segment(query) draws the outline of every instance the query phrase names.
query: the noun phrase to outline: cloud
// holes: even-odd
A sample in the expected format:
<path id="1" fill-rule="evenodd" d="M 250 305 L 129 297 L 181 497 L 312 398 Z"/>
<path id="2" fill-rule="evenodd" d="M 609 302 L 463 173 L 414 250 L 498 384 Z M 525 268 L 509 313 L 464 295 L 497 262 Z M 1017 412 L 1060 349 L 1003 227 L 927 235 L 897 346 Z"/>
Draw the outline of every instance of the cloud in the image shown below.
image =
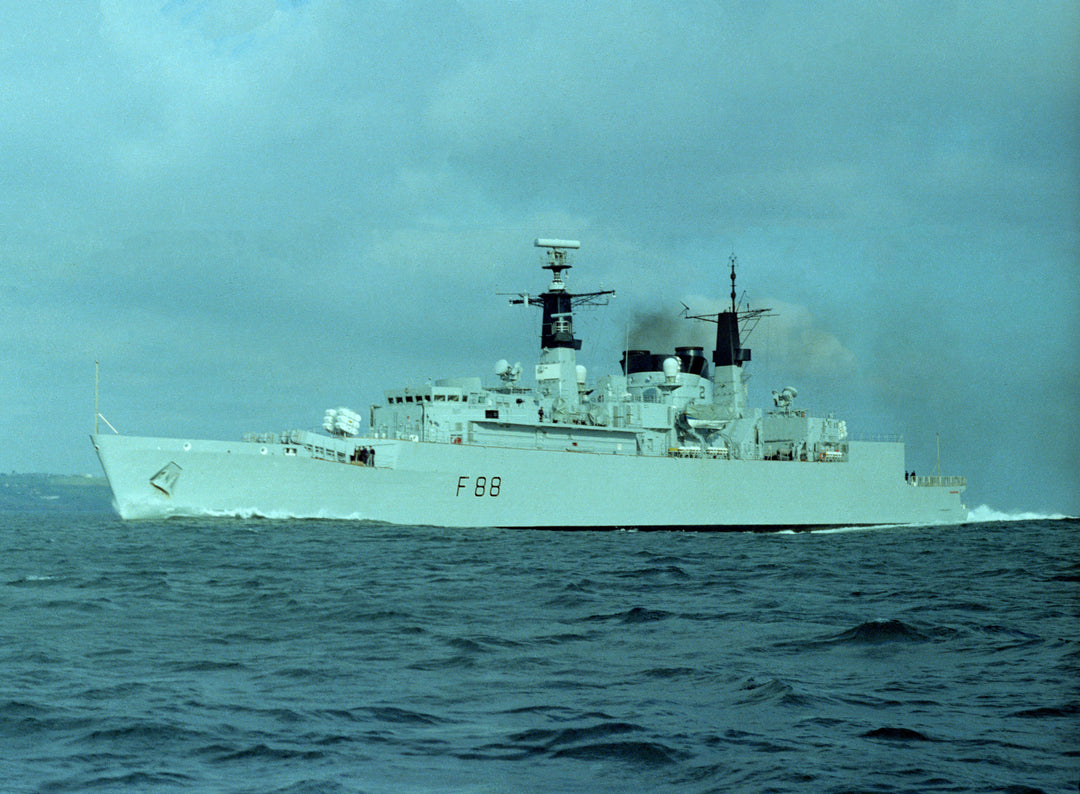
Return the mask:
<path id="1" fill-rule="evenodd" d="M 761 304 L 770 308 L 770 316 L 764 317 L 760 325 L 759 339 L 763 338 L 774 366 L 792 373 L 796 377 L 841 377 L 854 375 L 858 366 L 855 355 L 843 345 L 836 335 L 822 325 L 806 307 L 793 305 L 776 299 L 764 299 Z"/>
<path id="2" fill-rule="evenodd" d="M 1055 119 L 1076 95 L 1065 64 L 1077 62 L 1068 31 L 1077 31 L 1076 14 L 1061 5 L 1043 7 L 1032 16 L 925 4 L 856 9 L 845 4 L 796 9 L 786 6 L 727 8 L 697 2 L 680 10 L 631 3 L 615 14 L 599 5 L 567 22 L 556 12 L 514 26 L 485 19 L 495 31 L 468 61 L 441 80 L 427 110 L 431 129 L 452 146 L 458 163 L 471 176 L 502 192 L 520 185 L 510 174 L 523 174 L 545 199 L 561 185 L 570 197 L 603 197 L 625 217 L 647 220 L 653 206 L 676 207 L 695 228 L 767 222 L 845 222 L 854 215 L 903 222 L 948 218 L 991 184 L 993 207 L 1006 219 L 1018 208 L 1000 196 L 1000 184 L 1022 177 L 1032 162 L 1046 164 L 1047 118 L 1055 130 L 1068 126 Z M 1034 114 L 1019 109 L 1016 93 L 1032 96 Z"/>

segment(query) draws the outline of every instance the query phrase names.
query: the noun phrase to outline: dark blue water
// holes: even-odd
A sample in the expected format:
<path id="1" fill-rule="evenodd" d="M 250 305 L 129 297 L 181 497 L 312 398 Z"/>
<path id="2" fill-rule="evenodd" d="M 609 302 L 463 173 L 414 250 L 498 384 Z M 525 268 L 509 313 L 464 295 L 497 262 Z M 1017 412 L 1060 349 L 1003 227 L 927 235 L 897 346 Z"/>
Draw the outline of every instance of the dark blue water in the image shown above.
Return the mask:
<path id="1" fill-rule="evenodd" d="M 110 516 L 0 515 L 0 790 L 9 791 L 419 792 L 424 791 L 667 791 L 1076 792 L 1080 775 L 1080 523 L 1065 519 L 792 535 L 610 532 L 450 531 L 317 521 L 181 520 L 124 524 Z"/>

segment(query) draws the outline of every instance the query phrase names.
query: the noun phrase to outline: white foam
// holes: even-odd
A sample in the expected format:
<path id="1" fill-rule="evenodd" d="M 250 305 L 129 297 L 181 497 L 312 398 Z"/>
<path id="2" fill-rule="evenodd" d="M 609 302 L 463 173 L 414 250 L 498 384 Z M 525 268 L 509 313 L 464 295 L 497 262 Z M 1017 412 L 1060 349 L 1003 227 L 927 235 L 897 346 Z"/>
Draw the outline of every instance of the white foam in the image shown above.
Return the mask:
<path id="1" fill-rule="evenodd" d="M 815 535 L 820 534 L 837 534 L 872 531 L 897 527 L 902 525 L 891 524 L 893 525 L 850 526 L 848 527 L 835 527 L 816 530 L 811 530 Z"/>
<path id="2" fill-rule="evenodd" d="M 1074 517 L 1058 513 L 1054 514 L 1047 514 L 1031 512 L 1006 513 L 995 510 L 986 505 L 982 505 L 969 511 L 967 522 L 995 522 L 1018 521 L 1051 520 L 1060 520 Z"/>

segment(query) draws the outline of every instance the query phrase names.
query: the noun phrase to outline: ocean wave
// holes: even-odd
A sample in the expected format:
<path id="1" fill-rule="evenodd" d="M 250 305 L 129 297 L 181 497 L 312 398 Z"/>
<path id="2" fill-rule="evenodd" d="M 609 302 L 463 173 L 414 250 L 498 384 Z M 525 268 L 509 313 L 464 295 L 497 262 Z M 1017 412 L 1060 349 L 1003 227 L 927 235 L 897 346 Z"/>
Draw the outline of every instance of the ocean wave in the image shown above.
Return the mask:
<path id="1" fill-rule="evenodd" d="M 593 761 L 612 760 L 647 766 L 665 765 L 684 759 L 688 755 L 683 751 L 640 734 L 648 733 L 642 725 L 620 721 L 606 720 L 595 724 L 562 728 L 533 728 L 510 735 L 506 740 L 485 747 L 480 750 L 486 753 L 497 752 L 499 756 L 524 758 L 542 756 Z"/>
<path id="2" fill-rule="evenodd" d="M 580 620 L 587 622 L 597 622 L 616 621 L 626 624 L 635 624 L 659 621 L 672 617 L 672 613 L 662 610 L 652 610 L 642 607 L 634 607 L 626 611 L 607 614 L 591 615 Z"/>
<path id="3" fill-rule="evenodd" d="M 589 761 L 615 760 L 621 762 L 651 766 L 661 765 L 674 763 L 685 758 L 687 754 L 659 742 L 619 741 L 621 742 L 601 742 L 559 749 L 552 753 L 553 758 L 570 758 Z"/>
<path id="4" fill-rule="evenodd" d="M 1068 703 L 1058 707 L 1039 707 L 1017 711 L 1007 716 L 1021 718 L 1070 718 L 1074 717 L 1080 713 L 1080 703 Z"/>
<path id="5" fill-rule="evenodd" d="M 119 744 L 129 746 L 159 746 L 172 742 L 204 738 L 204 731 L 185 727 L 171 722 L 147 721 L 137 721 L 128 724 L 114 725 L 96 728 L 87 732 L 78 739 L 81 743 Z"/>
<path id="6" fill-rule="evenodd" d="M 996 510 L 985 504 L 969 510 L 967 521 L 971 523 L 1022 521 L 1057 520 L 1070 520 L 1078 517 L 1059 513 L 1047 513 L 1025 512 L 1007 513 Z"/>
<path id="7" fill-rule="evenodd" d="M 366 517 L 355 511 L 349 512 L 339 512 L 324 508 L 311 512 L 300 513 L 283 510 L 265 510 L 255 507 L 216 508 L 194 507 L 179 507 L 154 501 L 128 502 L 121 509 L 114 499 L 113 508 L 127 520 L 159 520 L 181 518 L 206 519 L 241 519 L 245 520 L 258 519 L 273 521 L 292 520 L 325 520 L 366 521 Z"/>
<path id="8" fill-rule="evenodd" d="M 927 635 L 910 625 L 895 619 L 874 619 L 860 624 L 837 635 L 825 639 L 824 642 L 841 644 L 846 643 L 920 642 L 929 639 Z"/>
<path id="9" fill-rule="evenodd" d="M 779 530 L 772 534 L 779 535 L 796 536 L 840 534 L 868 532 L 878 532 L 882 530 L 901 528 L 909 528 L 915 525 L 905 524 L 873 524 L 869 525 L 835 526 L 818 528 L 798 529 L 789 529 Z"/>
<path id="10" fill-rule="evenodd" d="M 319 760 L 325 757 L 326 753 L 319 750 L 306 750 L 277 746 L 273 746 L 260 742 L 250 746 L 223 753 L 214 758 L 215 762 L 252 761 L 302 760 L 307 761 Z"/>
<path id="11" fill-rule="evenodd" d="M 65 581 L 64 577 L 48 575 L 36 575 L 31 574 L 17 578 L 4 582 L 8 585 L 15 586 L 39 586 L 48 585 L 53 583 Z"/>
<path id="12" fill-rule="evenodd" d="M 789 682 L 774 678 L 762 681 L 751 678 L 743 682 L 739 689 L 743 693 L 740 697 L 740 701 L 748 705 L 755 705 L 767 703 L 777 703 L 787 706 L 809 706 L 813 699 L 797 692 Z"/>
<path id="13" fill-rule="evenodd" d="M 934 740 L 922 733 L 912 729 L 900 727 L 887 726 L 867 731 L 861 735 L 865 738 L 870 738 L 887 740 L 892 741 L 918 741 L 925 742 Z"/>
<path id="14" fill-rule="evenodd" d="M 372 718 L 386 722 L 425 725 L 441 725 L 451 722 L 451 720 L 428 713 L 414 711 L 402 708 L 390 706 L 377 706 L 364 709 Z"/>
<path id="15" fill-rule="evenodd" d="M 68 779 L 49 781 L 44 788 L 50 791 L 70 791 L 79 792 L 98 789 L 117 790 L 147 790 L 157 787 L 181 788 L 190 786 L 194 779 L 181 773 L 133 771 L 121 774 L 108 774 L 96 777 L 77 777 Z"/>

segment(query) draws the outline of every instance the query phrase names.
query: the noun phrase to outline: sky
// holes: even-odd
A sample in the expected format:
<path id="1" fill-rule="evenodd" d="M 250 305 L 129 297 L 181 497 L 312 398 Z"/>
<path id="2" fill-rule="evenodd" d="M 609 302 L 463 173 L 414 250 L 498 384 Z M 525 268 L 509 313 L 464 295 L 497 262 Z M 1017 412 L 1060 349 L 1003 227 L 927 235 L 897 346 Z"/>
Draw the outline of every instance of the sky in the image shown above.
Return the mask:
<path id="1" fill-rule="evenodd" d="M 522 361 L 528 374 L 538 354 L 538 310 L 509 304 L 507 293 L 542 291 L 548 283 L 535 237 L 580 239 L 567 280 L 571 291 L 616 290 L 608 306 L 581 309 L 575 323 L 590 377 L 616 371 L 622 347 L 688 344 L 710 329 L 678 318 L 684 303 L 696 313 L 717 309 L 730 292 L 729 256 L 736 254 L 740 303 L 771 310 L 748 338 L 750 403 L 768 409 L 772 390 L 795 385 L 803 409 L 846 419 L 852 435 L 903 434 L 911 469 L 955 474 L 968 477 L 967 504 L 1004 511 L 1080 514 L 1080 8 L 1075 2 L 532 2 L 209 0 L 5 3 L 0 13 L 0 400 L 0 472 L 101 473 L 88 437 L 93 427 L 95 361 L 100 363 L 100 413 L 122 434 L 216 438 L 319 426 L 325 409 L 345 405 L 364 415 L 386 388 L 473 374 L 493 383 L 495 360 Z"/>

